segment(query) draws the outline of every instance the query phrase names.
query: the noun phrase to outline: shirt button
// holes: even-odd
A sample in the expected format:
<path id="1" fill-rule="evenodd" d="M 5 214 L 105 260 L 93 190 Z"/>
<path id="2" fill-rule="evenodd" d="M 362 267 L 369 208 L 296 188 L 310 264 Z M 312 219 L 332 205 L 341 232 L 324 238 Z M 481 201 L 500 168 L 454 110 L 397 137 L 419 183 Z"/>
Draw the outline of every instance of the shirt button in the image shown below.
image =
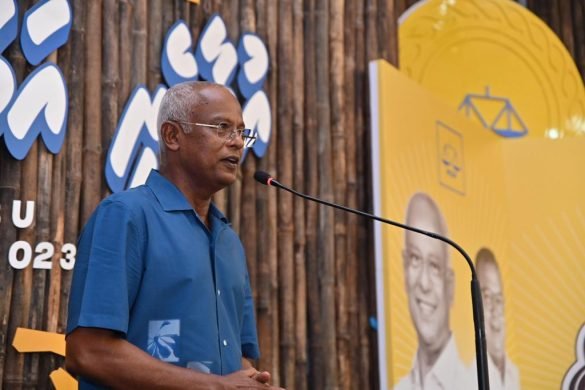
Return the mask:
<path id="1" fill-rule="evenodd" d="M 223 345 L 226 346 L 228 345 L 227 340 L 224 339 L 223 341 Z"/>
<path id="2" fill-rule="evenodd" d="M 221 292 L 218 288 L 217 293 L 218 296 L 221 295 Z"/>

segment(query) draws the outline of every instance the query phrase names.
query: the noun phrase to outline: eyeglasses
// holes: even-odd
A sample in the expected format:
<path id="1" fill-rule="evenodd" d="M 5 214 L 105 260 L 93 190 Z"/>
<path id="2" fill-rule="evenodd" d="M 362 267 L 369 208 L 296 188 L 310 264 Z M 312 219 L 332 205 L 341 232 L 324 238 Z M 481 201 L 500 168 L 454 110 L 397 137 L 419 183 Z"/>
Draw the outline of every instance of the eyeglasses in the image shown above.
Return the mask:
<path id="1" fill-rule="evenodd" d="M 214 124 L 195 123 L 173 119 L 172 121 L 182 124 L 188 125 L 192 125 L 204 127 L 212 128 L 216 129 L 216 135 L 225 142 L 233 141 L 236 137 L 240 137 L 244 142 L 244 147 L 252 147 L 256 140 L 255 131 L 250 129 L 242 128 L 244 129 L 232 129 L 232 126 L 226 123 Z"/>

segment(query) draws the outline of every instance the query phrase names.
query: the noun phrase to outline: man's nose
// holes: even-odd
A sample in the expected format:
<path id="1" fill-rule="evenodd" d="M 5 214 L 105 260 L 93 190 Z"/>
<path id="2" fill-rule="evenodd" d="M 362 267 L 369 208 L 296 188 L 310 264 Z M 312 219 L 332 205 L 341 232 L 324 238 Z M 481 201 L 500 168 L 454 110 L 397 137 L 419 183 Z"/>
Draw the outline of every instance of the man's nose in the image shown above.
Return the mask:
<path id="1" fill-rule="evenodd" d="M 226 143 L 229 145 L 238 149 L 242 149 L 245 145 L 244 140 L 241 135 L 237 131 L 233 131 L 235 132 L 231 134 Z"/>
<path id="2" fill-rule="evenodd" d="M 423 291 L 429 291 L 432 283 L 430 277 L 429 272 L 429 268 L 430 268 L 427 262 L 423 262 L 423 264 L 419 275 L 418 282 L 418 283 Z"/>

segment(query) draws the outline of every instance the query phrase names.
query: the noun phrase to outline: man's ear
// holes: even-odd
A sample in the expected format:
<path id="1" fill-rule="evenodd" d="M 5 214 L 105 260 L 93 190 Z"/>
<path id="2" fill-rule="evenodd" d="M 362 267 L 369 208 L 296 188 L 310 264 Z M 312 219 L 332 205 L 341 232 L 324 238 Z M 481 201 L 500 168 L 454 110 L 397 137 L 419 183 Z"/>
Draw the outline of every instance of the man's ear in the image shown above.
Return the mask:
<path id="1" fill-rule="evenodd" d="M 172 151 L 176 151 L 180 148 L 180 144 L 179 139 L 181 130 L 178 124 L 171 122 L 164 122 L 161 127 L 160 135 L 161 137 L 161 142 L 165 145 L 166 149 Z"/>

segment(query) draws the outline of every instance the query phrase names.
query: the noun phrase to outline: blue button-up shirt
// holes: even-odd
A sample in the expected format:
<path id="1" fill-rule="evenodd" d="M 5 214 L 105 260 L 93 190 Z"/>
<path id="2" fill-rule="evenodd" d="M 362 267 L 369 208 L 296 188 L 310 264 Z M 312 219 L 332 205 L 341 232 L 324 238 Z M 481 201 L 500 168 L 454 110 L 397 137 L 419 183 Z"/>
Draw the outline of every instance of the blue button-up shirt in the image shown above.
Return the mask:
<path id="1" fill-rule="evenodd" d="M 156 171 L 152 171 L 145 185 L 109 197 L 100 204 L 83 230 L 78 243 L 78 251 L 71 292 L 67 333 L 78 327 L 92 327 L 109 329 L 119 332 L 130 342 L 160 360 L 205 372 L 224 375 L 241 369 L 241 357 L 257 358 L 259 354 L 252 298 L 244 252 L 241 242 L 220 211 L 211 204 L 210 212 L 211 230 L 206 227 L 179 189 Z"/>

